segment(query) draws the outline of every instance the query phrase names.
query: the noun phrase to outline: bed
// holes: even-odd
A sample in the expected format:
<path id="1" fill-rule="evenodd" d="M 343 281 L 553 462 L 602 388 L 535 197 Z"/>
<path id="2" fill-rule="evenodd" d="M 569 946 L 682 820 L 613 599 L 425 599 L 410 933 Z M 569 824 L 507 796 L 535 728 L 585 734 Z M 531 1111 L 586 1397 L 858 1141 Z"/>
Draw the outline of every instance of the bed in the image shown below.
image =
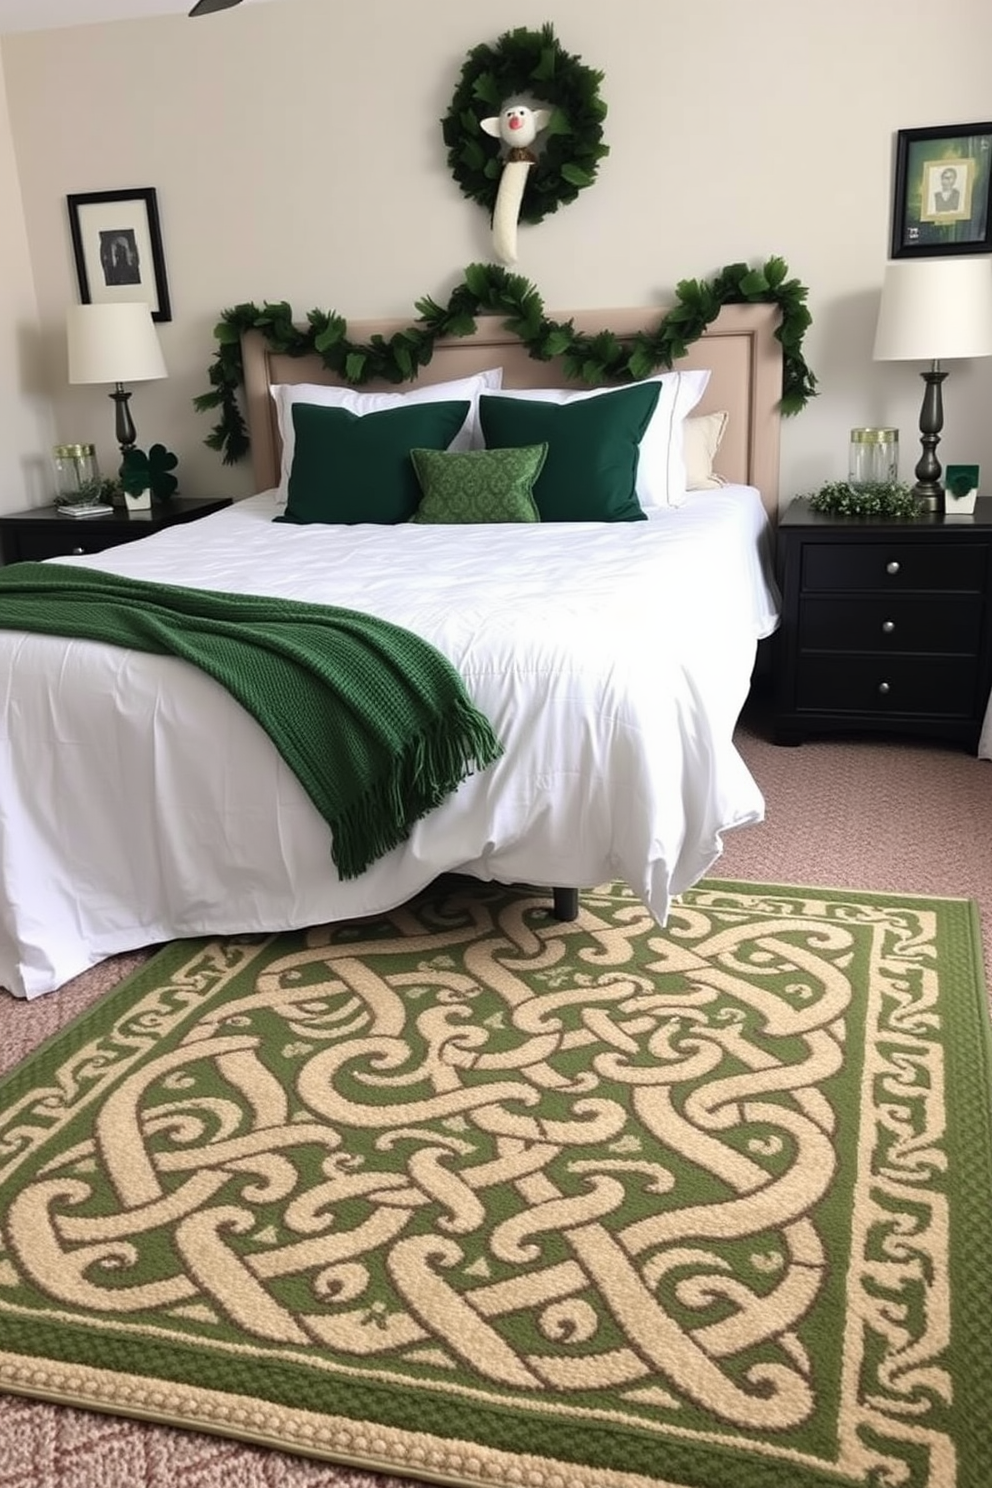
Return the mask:
<path id="1" fill-rule="evenodd" d="M 42 996 L 111 954 L 190 935 L 268 932 L 384 912 L 446 872 L 568 890 L 622 877 L 663 924 L 673 897 L 699 879 L 720 855 L 724 832 L 762 819 L 763 797 L 731 742 L 760 641 L 778 623 L 771 557 L 777 490 L 781 363 L 772 306 L 727 307 L 676 371 L 710 371 L 693 417 L 728 413 L 717 465 L 723 482 L 632 522 L 295 524 L 286 520 L 276 385 L 332 383 L 318 361 L 273 356 L 260 336 L 244 338 L 245 394 L 256 494 L 198 522 L 69 563 L 156 582 L 229 592 L 279 595 L 362 610 L 413 630 L 449 658 L 505 748 L 498 762 L 469 776 L 399 844 L 355 878 L 342 879 L 331 866 L 327 825 L 263 729 L 211 678 L 182 660 L 81 640 L 0 630 L 0 987 L 20 998 Z M 563 386 L 561 368 L 532 360 L 498 322 L 482 318 L 474 335 L 439 345 L 417 388 L 500 369 L 505 390 Z M 634 333 L 657 312 L 630 310 L 575 314 L 576 327 Z M 348 328 L 355 340 L 398 328 L 378 321 Z"/>
<path id="2" fill-rule="evenodd" d="M 977 757 L 992 760 L 992 695 L 990 695 L 986 708 L 981 732 L 977 749 Z"/>

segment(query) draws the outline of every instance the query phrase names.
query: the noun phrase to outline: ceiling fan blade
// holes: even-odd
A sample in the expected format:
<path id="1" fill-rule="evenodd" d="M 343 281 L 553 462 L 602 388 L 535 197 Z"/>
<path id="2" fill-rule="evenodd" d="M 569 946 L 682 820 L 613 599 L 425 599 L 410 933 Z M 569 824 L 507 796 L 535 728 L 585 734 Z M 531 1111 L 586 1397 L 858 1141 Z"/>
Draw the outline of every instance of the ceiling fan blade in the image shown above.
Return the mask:
<path id="1" fill-rule="evenodd" d="M 189 13 L 190 18 L 224 10 L 240 3 L 240 0 L 198 0 Z"/>

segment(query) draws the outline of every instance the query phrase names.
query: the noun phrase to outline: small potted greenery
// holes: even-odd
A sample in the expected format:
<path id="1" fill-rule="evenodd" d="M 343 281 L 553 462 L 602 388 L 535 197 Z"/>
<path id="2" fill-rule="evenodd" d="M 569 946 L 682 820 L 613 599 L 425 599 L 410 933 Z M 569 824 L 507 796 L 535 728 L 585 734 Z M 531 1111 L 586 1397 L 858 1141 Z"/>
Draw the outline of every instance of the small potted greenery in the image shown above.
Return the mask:
<path id="1" fill-rule="evenodd" d="M 119 473 L 120 483 L 124 493 L 125 502 L 129 510 L 149 510 L 153 501 L 168 500 L 178 490 L 178 480 L 170 473 L 178 464 L 178 458 L 161 444 L 153 444 L 147 452 L 137 448 L 128 449 L 124 454 Z"/>
<path id="2" fill-rule="evenodd" d="M 815 511 L 854 517 L 861 516 L 902 518 L 918 516 L 922 505 L 908 484 L 895 481 L 873 481 L 854 483 L 847 481 L 827 482 L 806 498 L 811 509 Z"/>

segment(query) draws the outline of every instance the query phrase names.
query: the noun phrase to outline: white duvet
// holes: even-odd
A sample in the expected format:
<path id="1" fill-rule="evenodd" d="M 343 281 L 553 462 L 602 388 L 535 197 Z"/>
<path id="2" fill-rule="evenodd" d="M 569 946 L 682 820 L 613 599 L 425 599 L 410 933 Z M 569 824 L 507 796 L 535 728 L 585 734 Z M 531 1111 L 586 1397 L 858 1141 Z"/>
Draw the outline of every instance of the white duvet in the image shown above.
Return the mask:
<path id="1" fill-rule="evenodd" d="M 299 927 L 392 908 L 446 870 L 510 882 L 585 887 L 616 877 L 625 880 L 663 923 L 672 897 L 700 878 L 719 855 L 725 830 L 762 819 L 763 797 L 731 742 L 760 638 L 775 629 L 778 603 L 767 565 L 768 528 L 756 491 L 734 487 L 690 496 L 685 506 L 634 524 L 352 527 L 274 525 L 274 493 L 252 497 L 212 516 L 91 557 L 61 560 L 168 583 L 293 597 L 366 610 L 413 629 L 449 656 L 506 747 L 500 762 L 466 781 L 399 846 L 356 880 L 339 882 L 329 853 L 329 829 L 260 726 L 214 681 L 185 662 L 82 641 L 0 631 L 0 986 L 19 996 L 41 996 L 112 953 L 178 937 Z"/>

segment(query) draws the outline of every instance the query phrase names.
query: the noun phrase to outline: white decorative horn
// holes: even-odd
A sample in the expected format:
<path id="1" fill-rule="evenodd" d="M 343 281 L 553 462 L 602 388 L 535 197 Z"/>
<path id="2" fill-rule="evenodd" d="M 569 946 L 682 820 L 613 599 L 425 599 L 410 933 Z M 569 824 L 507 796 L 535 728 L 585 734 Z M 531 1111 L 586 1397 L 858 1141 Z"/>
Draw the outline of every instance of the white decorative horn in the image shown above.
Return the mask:
<path id="1" fill-rule="evenodd" d="M 509 161 L 504 164 L 498 189 L 492 222 L 492 236 L 494 252 L 498 260 L 506 266 L 517 263 L 517 230 L 521 203 L 531 163 L 526 161 Z"/>

